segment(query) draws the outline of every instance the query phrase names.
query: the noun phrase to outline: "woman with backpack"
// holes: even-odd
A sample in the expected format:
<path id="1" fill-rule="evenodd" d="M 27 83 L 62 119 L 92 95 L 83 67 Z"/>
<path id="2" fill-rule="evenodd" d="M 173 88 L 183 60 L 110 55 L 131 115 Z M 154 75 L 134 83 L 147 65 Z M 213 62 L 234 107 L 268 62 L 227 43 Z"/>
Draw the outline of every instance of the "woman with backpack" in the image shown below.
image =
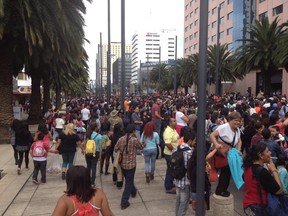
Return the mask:
<path id="1" fill-rule="evenodd" d="M 52 216 L 65 215 L 71 215 L 76 216 L 83 215 L 81 216 L 88 215 L 86 216 L 99 215 L 100 213 L 104 216 L 114 216 L 111 210 L 106 196 L 104 192 L 100 189 L 91 187 L 91 180 L 89 170 L 83 166 L 72 166 L 67 172 L 67 176 L 66 180 L 67 188 L 64 195 L 62 195 L 59 199 L 52 215 Z"/>
<path id="2" fill-rule="evenodd" d="M 96 123 L 92 123 L 88 128 L 86 135 L 86 142 L 84 146 L 85 152 L 85 158 L 87 166 L 87 168 L 91 174 L 91 182 L 94 186 L 95 185 L 96 175 L 96 171 L 98 160 L 102 161 L 101 160 L 102 148 L 102 136 L 98 131 L 98 126 Z M 90 145 L 87 144 L 92 140 L 93 142 L 94 140 L 95 148 L 92 153 L 93 154 L 88 153 L 91 151 L 88 149 Z"/>
<path id="3" fill-rule="evenodd" d="M 273 194 L 281 194 L 283 191 L 281 183 L 277 169 L 271 157 L 271 153 L 266 145 L 262 142 L 253 145 L 250 151 L 244 159 L 244 174 L 245 188 L 243 205 L 245 214 L 248 215 L 263 216 L 267 215 L 265 211 L 265 207 L 267 206 L 267 193 L 269 192 Z"/>

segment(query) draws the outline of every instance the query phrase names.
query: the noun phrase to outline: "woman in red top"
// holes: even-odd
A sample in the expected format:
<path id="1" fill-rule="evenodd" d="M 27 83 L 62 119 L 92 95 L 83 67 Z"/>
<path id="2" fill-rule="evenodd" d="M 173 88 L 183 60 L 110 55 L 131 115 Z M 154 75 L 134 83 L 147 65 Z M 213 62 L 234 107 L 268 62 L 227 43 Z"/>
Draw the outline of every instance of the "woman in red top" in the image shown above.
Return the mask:
<path id="1" fill-rule="evenodd" d="M 267 147 L 264 143 L 260 142 L 255 144 L 251 147 L 251 151 L 244 159 L 244 174 L 245 188 L 243 204 L 245 214 L 251 216 L 249 215 L 261 216 L 265 215 L 261 206 L 261 201 L 260 197 L 258 193 L 258 188 L 256 176 L 254 175 L 258 175 L 261 191 L 263 203 L 267 207 L 267 193 L 269 192 L 273 194 L 279 194 L 283 192 L 279 176 L 276 168 L 271 158 L 271 153 Z M 256 174 L 256 170 L 258 170 L 257 174 Z M 258 167 L 263 167 L 262 169 Z"/>

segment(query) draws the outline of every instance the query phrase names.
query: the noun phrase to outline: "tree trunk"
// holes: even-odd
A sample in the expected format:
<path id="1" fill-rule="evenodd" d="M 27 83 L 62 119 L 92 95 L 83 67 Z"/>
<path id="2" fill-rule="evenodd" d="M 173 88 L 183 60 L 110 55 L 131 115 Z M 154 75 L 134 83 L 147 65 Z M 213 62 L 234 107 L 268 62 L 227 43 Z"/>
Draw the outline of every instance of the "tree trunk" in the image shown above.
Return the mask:
<path id="1" fill-rule="evenodd" d="M 263 91 L 265 96 L 270 96 L 271 92 L 271 74 L 277 71 L 277 67 L 274 66 L 270 66 L 267 71 L 265 70 L 262 71 L 263 75 Z"/>
<path id="2" fill-rule="evenodd" d="M 61 94 L 60 85 L 59 87 L 56 83 L 55 91 L 56 95 L 56 108 L 60 109 L 61 107 Z"/>
<path id="3" fill-rule="evenodd" d="M 189 94 L 188 93 L 188 86 L 186 86 L 184 87 L 185 95 Z"/>
<path id="4" fill-rule="evenodd" d="M 7 38 L 4 37 L 0 43 L 0 72 L 1 76 L 0 83 L 0 93 L 1 91 L 0 98 L 1 103 L 0 110 L 0 143 L 10 143 L 9 128 L 13 120 L 13 109 L 12 105 L 13 99 L 13 78 L 12 80 L 13 72 L 13 64 L 12 60 L 13 58 L 13 54 L 11 46 L 10 47 L 11 43 Z"/>
<path id="5" fill-rule="evenodd" d="M 50 83 L 51 85 L 49 77 L 48 77 L 45 72 L 43 79 L 43 115 L 47 112 L 50 107 L 51 109 L 51 105 L 50 90 Z"/>
<path id="6" fill-rule="evenodd" d="M 41 78 L 41 72 L 37 70 L 33 71 L 31 76 L 32 82 L 32 89 L 30 103 L 30 109 L 29 113 L 28 122 L 30 124 L 38 124 L 43 121 L 43 118 L 41 106 L 41 94 L 40 90 Z"/>

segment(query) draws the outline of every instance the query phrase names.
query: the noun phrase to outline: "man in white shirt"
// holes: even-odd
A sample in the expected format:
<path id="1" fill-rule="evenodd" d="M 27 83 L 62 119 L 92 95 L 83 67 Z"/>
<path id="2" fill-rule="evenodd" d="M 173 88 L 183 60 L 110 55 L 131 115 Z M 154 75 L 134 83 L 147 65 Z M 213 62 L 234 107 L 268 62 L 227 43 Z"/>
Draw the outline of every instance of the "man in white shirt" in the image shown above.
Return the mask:
<path id="1" fill-rule="evenodd" d="M 85 125 L 84 126 L 86 130 L 89 122 L 90 116 L 91 118 L 90 110 L 87 108 L 89 108 L 87 104 L 81 111 L 82 119 L 82 120 Z"/>

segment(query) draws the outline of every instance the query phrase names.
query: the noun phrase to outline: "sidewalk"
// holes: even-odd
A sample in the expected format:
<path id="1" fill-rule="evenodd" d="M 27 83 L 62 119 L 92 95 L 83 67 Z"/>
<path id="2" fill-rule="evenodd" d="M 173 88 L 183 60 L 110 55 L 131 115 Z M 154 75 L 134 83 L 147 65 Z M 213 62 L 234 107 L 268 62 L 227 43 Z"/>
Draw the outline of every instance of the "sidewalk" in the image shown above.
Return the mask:
<path id="1" fill-rule="evenodd" d="M 20 176 L 17 175 L 17 168 L 14 164 L 13 153 L 13 148 L 9 145 L 0 145 L 0 169 L 4 169 L 4 173 L 8 173 L 0 181 L 0 215 L 11 216 L 37 216 L 41 215 L 45 216 L 51 215 L 58 199 L 63 193 L 66 186 L 60 175 L 47 174 L 47 183 L 38 185 L 33 184 L 30 178 L 33 170 L 33 163 L 31 159 L 30 164 L 30 170 L 23 170 Z M 144 160 L 142 156 L 138 156 L 137 161 L 137 166 L 135 178 L 135 185 L 138 190 L 136 198 L 131 198 L 129 201 L 131 204 L 129 208 L 121 210 L 120 205 L 120 201 L 123 189 L 118 190 L 113 184 L 111 175 L 99 175 L 99 169 L 97 168 L 96 186 L 102 188 L 106 194 L 111 208 L 114 214 L 118 216 L 156 215 L 159 216 L 174 216 L 175 204 L 175 195 L 165 193 L 164 186 L 164 181 L 166 166 L 165 159 L 156 160 L 156 167 L 155 180 L 147 184 L 145 181 Z M 242 200 L 238 199 L 236 194 L 235 198 L 234 213 L 235 216 L 242 215 L 243 211 L 240 209 L 242 204 Z M 77 153 L 75 164 L 85 165 L 85 161 L 82 153 Z M 189 205 L 187 215 L 194 215 L 194 213 Z M 206 215 L 213 215 L 213 211 L 208 211 Z M 49 154 L 48 163 L 50 158 L 54 154 Z"/>

